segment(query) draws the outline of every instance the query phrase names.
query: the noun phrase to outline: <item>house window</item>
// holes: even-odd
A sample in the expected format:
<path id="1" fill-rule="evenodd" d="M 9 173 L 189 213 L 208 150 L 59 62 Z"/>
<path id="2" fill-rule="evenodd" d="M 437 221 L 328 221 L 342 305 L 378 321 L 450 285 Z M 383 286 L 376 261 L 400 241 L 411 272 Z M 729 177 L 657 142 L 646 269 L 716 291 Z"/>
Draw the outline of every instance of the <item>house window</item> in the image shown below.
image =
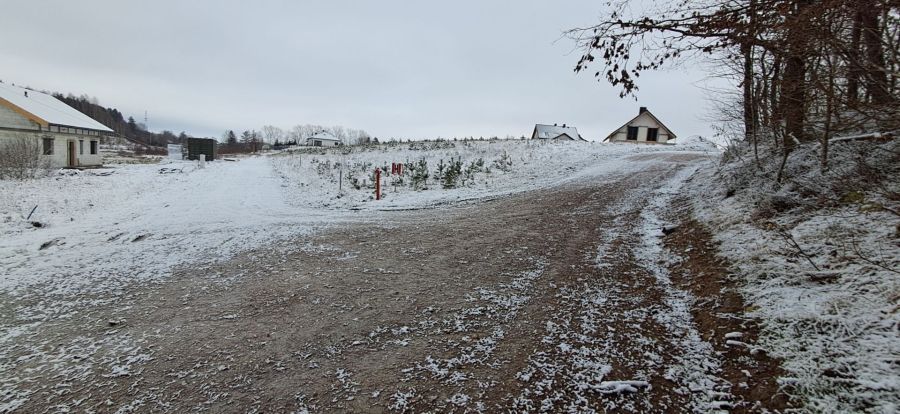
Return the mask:
<path id="1" fill-rule="evenodd" d="M 658 128 L 648 128 L 647 137 L 647 141 L 651 141 L 656 142 L 658 138 L 658 134 L 659 130 Z"/>
<path id="2" fill-rule="evenodd" d="M 638 132 L 639 128 L 635 126 L 628 126 L 627 129 L 627 135 L 626 139 L 629 140 L 637 140 L 638 136 Z"/>
<path id="3" fill-rule="evenodd" d="M 90 141 L 90 153 L 91 155 L 95 155 L 98 154 L 98 141 L 92 141 L 94 140 Z"/>
<path id="4" fill-rule="evenodd" d="M 318 140 L 316 140 L 313 142 L 313 146 L 322 146 L 322 141 Z"/>
<path id="5" fill-rule="evenodd" d="M 43 154 L 46 155 L 53 155 L 54 139 L 52 138 L 43 138 Z"/>
<path id="6" fill-rule="evenodd" d="M 79 140 L 79 155 L 84 155 L 84 140 Z"/>

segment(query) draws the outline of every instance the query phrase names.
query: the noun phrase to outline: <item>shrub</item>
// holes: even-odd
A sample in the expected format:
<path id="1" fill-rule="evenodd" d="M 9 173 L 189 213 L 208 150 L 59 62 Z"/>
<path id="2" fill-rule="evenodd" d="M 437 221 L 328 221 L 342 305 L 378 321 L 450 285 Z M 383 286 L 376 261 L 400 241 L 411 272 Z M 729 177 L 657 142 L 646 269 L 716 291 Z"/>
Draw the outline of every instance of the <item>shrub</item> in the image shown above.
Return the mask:
<path id="1" fill-rule="evenodd" d="M 480 172 L 484 171 L 484 162 L 482 158 L 478 158 L 477 160 L 473 161 L 466 167 L 462 180 L 464 185 L 468 184 L 473 182 L 476 174 Z"/>
<path id="2" fill-rule="evenodd" d="M 495 169 L 505 172 L 511 171 L 512 162 L 511 158 L 508 153 L 504 149 L 504 151 L 500 158 L 493 161 L 492 166 Z"/>
<path id="3" fill-rule="evenodd" d="M 408 170 L 411 177 L 410 182 L 412 187 L 417 190 L 426 188 L 427 182 L 429 175 L 427 161 L 423 158 L 415 163 L 408 163 L 405 168 Z"/>
<path id="4" fill-rule="evenodd" d="M 445 172 L 448 166 L 444 163 L 443 159 L 440 159 L 437 168 L 435 175 L 435 179 L 438 181 L 443 181 Z"/>
<path id="5" fill-rule="evenodd" d="M 43 151 L 42 144 L 39 139 L 18 135 L 11 138 L 0 139 L 0 179 L 11 179 L 22 180 L 37 177 L 46 174 L 50 167 L 50 162 L 49 158 L 43 156 Z"/>
<path id="6" fill-rule="evenodd" d="M 449 189 L 456 188 L 458 179 L 462 173 L 462 164 L 461 159 L 455 159 L 451 158 L 450 162 L 443 177 L 443 189 Z"/>

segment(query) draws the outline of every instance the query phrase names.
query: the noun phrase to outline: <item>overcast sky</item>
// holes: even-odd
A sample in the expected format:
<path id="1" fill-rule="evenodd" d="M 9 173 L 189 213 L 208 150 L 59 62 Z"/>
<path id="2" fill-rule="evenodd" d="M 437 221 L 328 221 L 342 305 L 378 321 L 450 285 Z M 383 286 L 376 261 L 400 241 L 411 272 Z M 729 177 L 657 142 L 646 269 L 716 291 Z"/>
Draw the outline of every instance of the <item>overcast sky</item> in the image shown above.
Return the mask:
<path id="1" fill-rule="evenodd" d="M 286 128 L 296 124 L 310 123 L 363 129 L 380 138 L 415 138 L 529 135 L 535 123 L 565 123 L 576 126 L 588 140 L 600 140 L 636 114 L 639 106 L 647 106 L 680 137 L 710 133 L 702 73 L 688 68 L 641 76 L 639 101 L 618 98 L 618 90 L 585 74 L 575 74 L 572 70 L 580 55 L 571 41 L 560 37 L 564 29 L 589 25 L 599 18 L 603 1 L 463 1 L 443 2 L 403 1 L 159 1 L 22 0 L 4 2 L 0 21 L 0 80 L 38 89 L 89 95 L 140 120 L 147 110 L 151 130 L 185 131 L 193 135 L 220 137 L 225 129 L 244 130 L 271 124 Z"/>

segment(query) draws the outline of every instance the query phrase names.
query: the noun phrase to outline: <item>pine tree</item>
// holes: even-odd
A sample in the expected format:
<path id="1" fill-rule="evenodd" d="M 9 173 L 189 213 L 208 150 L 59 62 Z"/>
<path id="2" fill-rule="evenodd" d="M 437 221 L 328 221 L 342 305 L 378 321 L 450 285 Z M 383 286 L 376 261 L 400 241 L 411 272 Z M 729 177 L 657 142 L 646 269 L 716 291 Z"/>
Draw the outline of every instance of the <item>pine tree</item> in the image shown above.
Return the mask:
<path id="1" fill-rule="evenodd" d="M 237 144 L 237 138 L 233 130 L 228 130 L 224 135 L 225 141 L 227 145 L 233 145 Z"/>

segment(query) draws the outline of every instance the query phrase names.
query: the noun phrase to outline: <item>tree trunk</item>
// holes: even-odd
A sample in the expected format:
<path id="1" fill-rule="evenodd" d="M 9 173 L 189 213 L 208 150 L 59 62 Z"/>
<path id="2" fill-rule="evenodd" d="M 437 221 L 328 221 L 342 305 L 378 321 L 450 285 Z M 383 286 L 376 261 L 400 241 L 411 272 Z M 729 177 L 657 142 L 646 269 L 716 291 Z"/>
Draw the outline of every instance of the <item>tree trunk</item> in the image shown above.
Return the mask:
<path id="1" fill-rule="evenodd" d="M 743 81 L 743 118 L 745 129 L 745 140 L 752 143 L 754 152 L 755 161 L 759 166 L 758 146 L 756 134 L 756 120 L 754 116 L 755 110 L 753 88 L 754 83 L 753 76 L 753 47 L 748 43 L 744 43 L 741 48 L 744 56 Z"/>
<path id="2" fill-rule="evenodd" d="M 795 4 L 795 9 L 789 20 L 786 42 L 787 46 L 787 51 L 781 89 L 781 105 L 785 123 L 784 148 L 785 153 L 789 153 L 798 143 L 806 140 L 805 124 L 807 89 L 806 81 L 808 36 L 809 20 L 806 16 L 806 10 L 811 0 L 797 0 Z"/>
<path id="3" fill-rule="evenodd" d="M 795 147 L 796 143 L 804 140 L 805 134 L 805 129 L 806 69 L 806 63 L 803 57 L 793 54 L 786 59 L 781 89 L 782 98 L 780 103 L 785 123 L 784 150 L 790 152 Z"/>
<path id="4" fill-rule="evenodd" d="M 863 2 L 857 5 L 857 9 L 854 14 L 853 25 L 851 31 L 851 36 L 849 48 L 847 55 L 848 61 L 847 88 L 847 104 L 852 108 L 856 106 L 858 102 L 860 81 L 862 69 L 860 55 L 861 23 L 861 13 L 859 10 L 860 6 Z"/>
<path id="5" fill-rule="evenodd" d="M 781 81 L 781 68 L 782 64 L 780 55 L 776 54 L 773 60 L 772 79 L 770 85 L 771 91 L 769 98 L 771 125 L 773 132 L 776 128 L 780 129 L 780 124 L 783 120 L 782 111 L 778 97 L 780 94 L 779 86 Z M 779 139 L 774 139 L 775 149 L 779 149 Z"/>
<path id="6" fill-rule="evenodd" d="M 887 74 L 883 49 L 881 31 L 879 23 L 879 10 L 874 1 L 864 1 L 860 11 L 860 21 L 862 28 L 862 39 L 865 46 L 866 57 L 865 74 L 867 90 L 871 97 L 873 103 L 877 105 L 883 105 L 891 103 L 894 99 L 891 95 L 888 87 Z"/>
<path id="7" fill-rule="evenodd" d="M 754 30 L 755 0 L 750 0 L 748 32 L 744 34 L 745 38 L 741 46 L 741 51 L 744 57 L 743 78 L 743 117 L 745 129 L 745 140 L 752 142 L 756 164 L 760 165 L 758 153 L 757 132 L 757 121 L 755 117 L 755 107 L 753 89 L 754 83 L 753 46 L 750 41 L 755 35 Z"/>

